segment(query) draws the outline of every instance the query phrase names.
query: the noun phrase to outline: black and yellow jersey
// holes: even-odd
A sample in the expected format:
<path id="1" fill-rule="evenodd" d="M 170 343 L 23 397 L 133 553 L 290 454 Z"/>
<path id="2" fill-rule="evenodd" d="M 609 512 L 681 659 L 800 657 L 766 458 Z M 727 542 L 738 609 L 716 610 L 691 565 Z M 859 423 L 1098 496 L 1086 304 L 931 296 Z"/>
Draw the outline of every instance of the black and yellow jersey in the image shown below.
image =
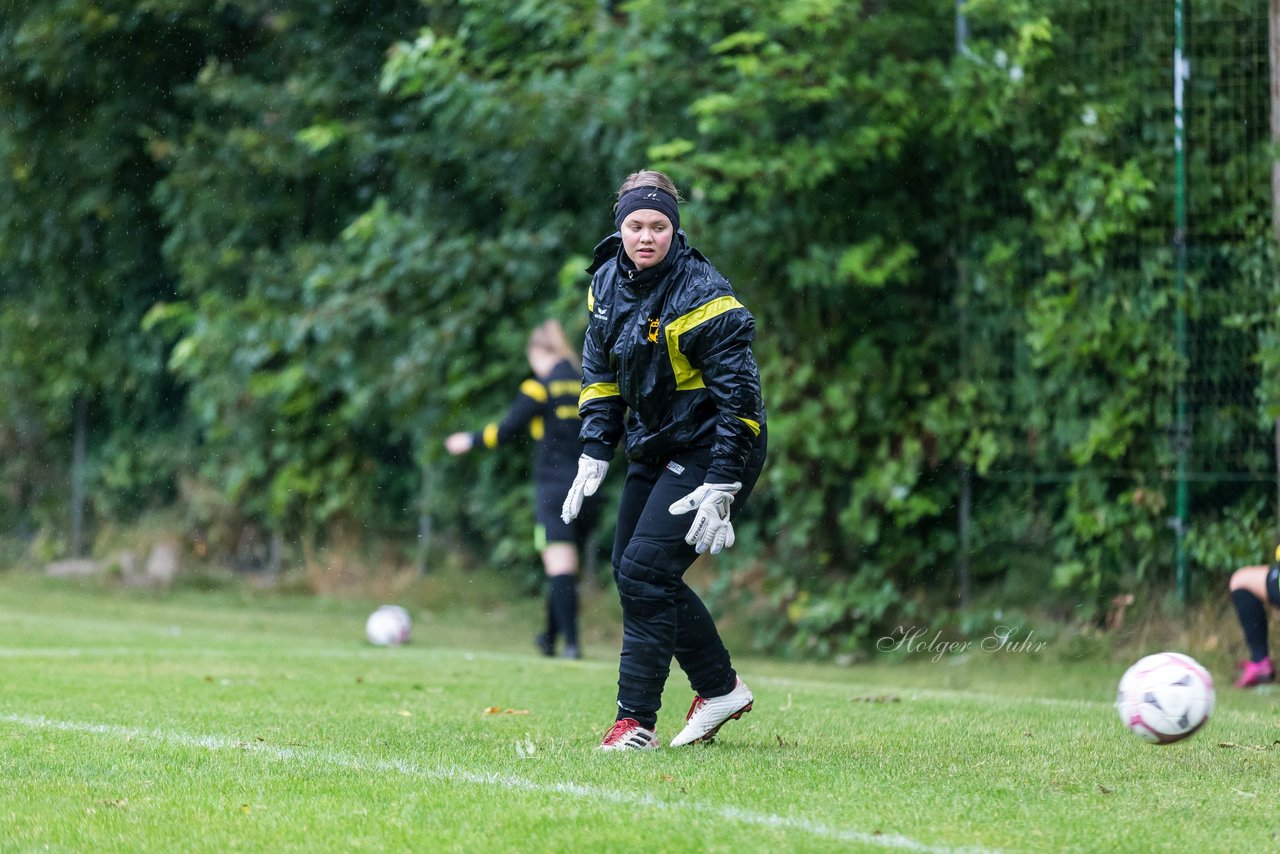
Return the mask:
<path id="1" fill-rule="evenodd" d="M 533 473 L 536 480 L 551 479 L 571 482 L 576 473 L 581 447 L 578 435 L 581 424 L 578 409 L 578 401 L 582 387 L 580 374 L 569 361 L 563 360 L 556 365 L 546 377 L 525 379 L 501 422 L 495 422 L 472 434 L 474 445 L 492 449 L 511 442 L 528 433 L 535 443 Z"/>
<path id="2" fill-rule="evenodd" d="M 599 459 L 610 459 L 625 430 L 627 456 L 634 461 L 655 461 L 690 448 L 710 447 L 712 458 L 707 481 L 726 482 L 741 480 L 748 455 L 764 427 L 765 416 L 758 370 L 751 348 L 756 324 L 726 279 L 696 250 L 689 246 L 681 230 L 674 236 L 668 255 L 657 266 L 638 272 L 626 257 L 619 233 L 612 234 L 596 247 L 587 307 L 590 316 L 583 351 L 583 387 L 580 400 L 582 452 Z"/>

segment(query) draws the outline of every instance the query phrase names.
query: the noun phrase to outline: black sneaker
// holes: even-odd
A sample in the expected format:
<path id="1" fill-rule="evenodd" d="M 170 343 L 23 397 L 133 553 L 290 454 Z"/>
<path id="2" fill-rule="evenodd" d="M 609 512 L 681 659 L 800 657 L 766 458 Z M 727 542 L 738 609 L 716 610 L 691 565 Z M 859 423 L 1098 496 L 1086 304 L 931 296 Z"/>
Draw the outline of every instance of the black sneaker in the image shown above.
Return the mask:
<path id="1" fill-rule="evenodd" d="M 554 643 L 554 639 L 546 632 L 535 635 L 534 640 L 535 645 L 543 656 L 551 657 L 555 655 Z"/>

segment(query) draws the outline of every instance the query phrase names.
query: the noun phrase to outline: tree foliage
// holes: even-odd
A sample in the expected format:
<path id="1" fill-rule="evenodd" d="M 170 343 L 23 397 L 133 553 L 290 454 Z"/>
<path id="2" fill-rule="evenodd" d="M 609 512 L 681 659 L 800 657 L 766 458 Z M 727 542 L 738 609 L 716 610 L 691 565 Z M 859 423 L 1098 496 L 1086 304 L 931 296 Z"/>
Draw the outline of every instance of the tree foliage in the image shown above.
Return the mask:
<path id="1" fill-rule="evenodd" d="M 586 256 L 611 227 L 611 189 L 641 167 L 666 169 L 685 193 L 684 227 L 757 315 L 771 458 L 724 576 L 750 595 L 762 644 L 826 653 L 854 651 L 882 625 L 949 604 L 965 556 L 980 590 L 1019 604 L 1052 597 L 1097 609 L 1118 588 L 1169 583 L 1178 384 L 1206 376 L 1173 335 L 1179 308 L 1197 333 L 1221 328 L 1251 343 L 1245 359 L 1214 368 L 1213 381 L 1249 388 L 1244 405 L 1200 414 L 1199 428 L 1225 440 L 1262 431 L 1277 414 L 1273 250 L 1267 234 L 1266 143 L 1257 124 L 1222 122 L 1233 109 L 1257 112 L 1266 88 L 1231 91 L 1203 82 L 1188 130 L 1217 140 L 1189 150 L 1189 173 L 1207 199 L 1199 225 L 1204 246 L 1180 299 L 1174 284 L 1172 116 L 1166 106 L 1171 24 L 1156 3 L 1131 4 L 1100 28 L 1095 4 L 969 1 L 969 39 L 957 51 L 952 4 L 912 0 L 896 3 L 523 0 L 505 11 L 475 2 L 229 2 L 11 2 L 0 26 L 0 249 L 0 510 L 11 525 L 56 527 L 72 406 L 90 401 L 95 508 L 108 519 L 197 491 L 220 499 L 192 516 L 254 521 L 302 544 L 346 523 L 407 540 L 422 509 L 495 567 L 528 560 L 524 457 L 442 458 L 441 438 L 498 416 L 522 375 L 526 330 L 549 313 L 582 332 Z M 1198 486 L 1203 515 L 1189 542 L 1206 570 L 1240 559 L 1266 526 L 1266 483 Z M 1197 5 L 1191 21 L 1203 56 L 1234 55 L 1250 16 L 1221 1 Z"/>

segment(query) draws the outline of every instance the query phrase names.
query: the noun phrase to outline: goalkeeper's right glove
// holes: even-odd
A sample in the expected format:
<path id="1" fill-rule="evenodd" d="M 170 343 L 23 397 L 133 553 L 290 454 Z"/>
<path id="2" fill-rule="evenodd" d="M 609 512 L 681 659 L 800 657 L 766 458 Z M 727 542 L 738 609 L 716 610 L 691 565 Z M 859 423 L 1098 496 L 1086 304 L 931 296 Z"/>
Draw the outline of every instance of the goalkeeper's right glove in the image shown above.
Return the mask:
<path id="1" fill-rule="evenodd" d="M 595 494 L 602 482 L 608 467 L 608 462 L 584 454 L 579 457 L 577 474 L 563 503 L 561 517 L 566 524 L 576 518 L 581 510 L 584 498 Z"/>

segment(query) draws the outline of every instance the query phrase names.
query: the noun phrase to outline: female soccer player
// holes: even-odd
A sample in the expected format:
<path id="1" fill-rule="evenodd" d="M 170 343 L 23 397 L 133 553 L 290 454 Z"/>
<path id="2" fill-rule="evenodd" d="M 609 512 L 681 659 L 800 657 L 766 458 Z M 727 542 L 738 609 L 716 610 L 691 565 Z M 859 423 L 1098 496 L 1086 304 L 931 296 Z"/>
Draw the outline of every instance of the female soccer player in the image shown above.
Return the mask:
<path id="1" fill-rule="evenodd" d="M 566 658 L 580 658 L 576 578 L 579 565 L 579 553 L 586 545 L 599 510 L 593 501 L 580 518 L 566 523 L 560 517 L 561 501 L 575 474 L 580 445 L 578 438 L 580 423 L 577 402 L 581 387 L 578 359 L 558 322 L 550 319 L 534 329 L 528 342 L 527 357 L 535 378 L 525 380 L 501 423 L 491 423 L 476 433 L 458 432 L 445 438 L 446 450 L 457 456 L 479 445 L 490 449 L 512 442 L 528 430 L 534 440 L 535 538 L 549 582 L 546 597 L 546 628 L 534 640 L 544 655 L 555 656 L 557 640 L 563 638 L 562 656 Z"/>
<path id="2" fill-rule="evenodd" d="M 674 747 L 712 739 L 723 724 L 752 709 L 753 695 L 736 673 L 708 610 L 682 577 L 699 553 L 715 554 L 735 543 L 729 508 L 746 500 L 760 474 L 766 451 L 765 419 L 758 372 L 751 348 L 755 322 L 724 277 L 689 243 L 680 228 L 679 193 L 669 177 L 654 170 L 630 174 L 620 187 L 614 208 L 616 232 L 596 246 L 588 302 L 589 319 L 583 352 L 582 449 L 577 475 L 564 501 L 563 519 L 575 519 L 585 497 L 596 493 L 617 444 L 625 432 L 628 467 L 619 505 L 613 565 L 623 612 L 623 637 L 619 671 L 616 721 L 599 746 L 606 750 L 657 748 L 655 725 L 673 654 L 696 693 L 683 729 L 670 743 Z"/>

